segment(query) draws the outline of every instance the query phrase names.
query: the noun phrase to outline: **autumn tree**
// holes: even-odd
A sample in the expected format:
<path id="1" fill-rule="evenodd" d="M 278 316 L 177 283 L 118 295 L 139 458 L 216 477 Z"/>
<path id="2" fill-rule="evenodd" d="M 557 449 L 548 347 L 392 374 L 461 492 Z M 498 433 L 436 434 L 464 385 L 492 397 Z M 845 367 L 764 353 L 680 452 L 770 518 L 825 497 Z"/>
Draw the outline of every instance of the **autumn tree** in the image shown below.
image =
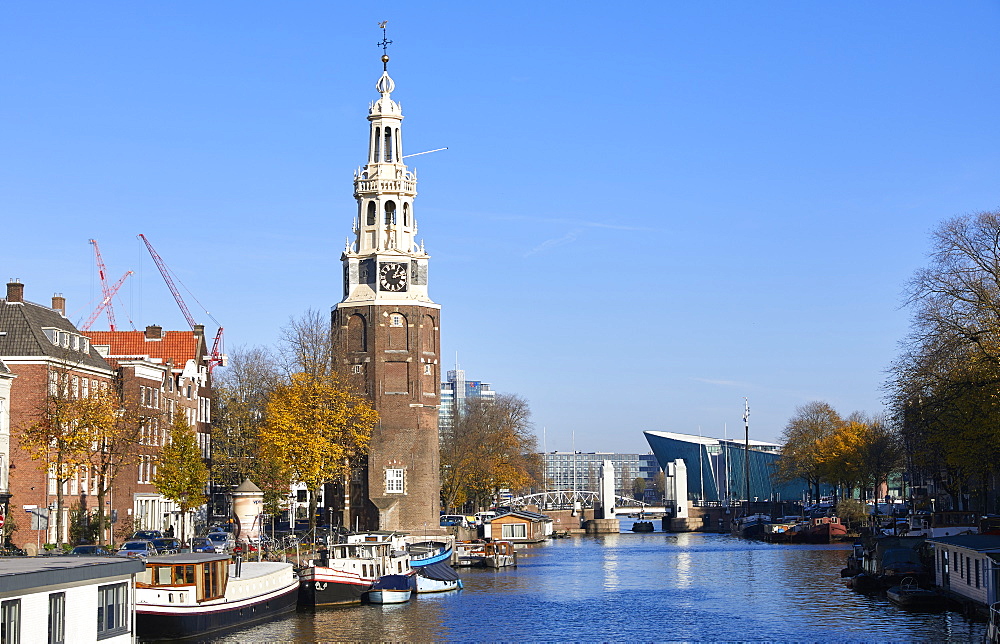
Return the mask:
<path id="1" fill-rule="evenodd" d="M 90 435 L 80 424 L 80 402 L 74 389 L 71 368 L 50 368 L 48 372 L 49 383 L 47 394 L 39 411 L 36 422 L 25 428 L 21 436 L 21 446 L 33 460 L 41 461 L 39 467 L 55 480 L 56 496 L 56 543 L 61 545 L 63 537 L 64 484 L 77 474 L 79 467 L 87 462 L 90 448 Z"/>
<path id="2" fill-rule="evenodd" d="M 287 477 L 286 482 L 302 482 L 310 492 L 310 528 L 315 529 L 316 500 L 320 486 L 327 481 L 342 480 L 359 459 L 367 454 L 371 433 L 379 417 L 367 400 L 347 392 L 332 374 L 313 374 L 301 372 L 292 375 L 289 381 L 279 384 L 269 396 L 265 410 L 265 421 L 258 433 L 262 458 L 271 459 Z"/>
<path id="3" fill-rule="evenodd" d="M 798 407 L 783 431 L 782 438 L 783 447 L 781 456 L 777 463 L 776 479 L 780 481 L 787 482 L 802 478 L 814 493 L 814 498 L 818 500 L 820 493 L 820 484 L 824 477 L 825 469 L 823 463 L 824 443 L 836 430 L 841 423 L 840 416 L 827 402 L 815 401 Z"/>
<path id="4" fill-rule="evenodd" d="M 893 420 L 901 429 L 910 470 L 931 478 L 952 497 L 952 507 L 961 508 L 966 497 L 978 498 L 985 507 L 987 491 L 996 486 L 996 463 L 1000 462 L 1000 414 L 996 393 L 1000 384 L 1000 212 L 987 212 L 947 220 L 933 232 L 929 265 L 919 270 L 911 281 L 907 301 L 913 309 L 912 325 L 901 356 L 893 366 L 889 384 Z"/>
<path id="5" fill-rule="evenodd" d="M 203 505 L 206 501 L 205 490 L 208 480 L 208 469 L 202 457 L 195 433 L 188 423 L 182 411 L 178 410 L 173 417 L 167 445 L 162 447 L 153 482 L 162 495 L 178 504 L 184 519 L 181 524 L 181 542 L 185 542 L 185 528 L 187 521 L 187 516 L 191 509 Z"/>
<path id="6" fill-rule="evenodd" d="M 280 377 L 275 357 L 265 348 L 255 347 L 247 348 L 241 347 L 230 353 L 227 366 L 217 372 L 213 387 L 215 398 L 212 433 L 213 457 L 212 462 L 213 480 L 224 485 L 236 486 L 249 477 L 267 494 L 275 494 L 265 487 L 263 481 L 269 478 L 263 471 L 272 465 L 260 459 L 259 431 L 263 425 L 268 397 L 278 384 Z"/>
<path id="7" fill-rule="evenodd" d="M 469 502 L 479 507 L 490 504 L 500 490 L 523 491 L 540 480 L 537 449 L 537 438 L 531 430 L 530 409 L 526 400 L 514 395 L 502 394 L 492 400 L 484 399 L 467 400 L 464 409 L 457 409 L 453 430 L 441 443 L 441 467 L 442 499 L 446 508 L 454 508 Z"/>
<path id="8" fill-rule="evenodd" d="M 99 543 L 104 543 L 106 523 L 105 500 L 122 470 L 135 461 L 134 447 L 139 437 L 141 422 L 135 406 L 123 405 L 117 388 L 113 384 L 90 390 L 90 396 L 78 400 L 78 418 L 79 428 L 92 446 L 86 462 L 95 475 L 93 492 L 98 500 L 97 529 Z"/>
<path id="9" fill-rule="evenodd" d="M 634 498 L 641 501 L 644 497 L 646 486 L 646 479 L 641 477 L 635 477 L 632 482 L 632 490 Z"/>

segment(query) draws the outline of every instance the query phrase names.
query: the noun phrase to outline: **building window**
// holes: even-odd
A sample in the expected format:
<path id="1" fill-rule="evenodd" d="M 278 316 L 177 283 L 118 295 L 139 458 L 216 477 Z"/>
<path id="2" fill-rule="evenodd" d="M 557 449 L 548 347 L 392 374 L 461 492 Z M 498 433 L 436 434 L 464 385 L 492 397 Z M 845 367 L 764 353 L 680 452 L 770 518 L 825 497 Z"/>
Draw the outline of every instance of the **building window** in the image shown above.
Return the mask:
<path id="1" fill-rule="evenodd" d="M 526 524 L 519 523 L 517 524 L 502 524 L 502 538 L 506 539 L 513 538 L 527 539 Z"/>
<path id="2" fill-rule="evenodd" d="M 385 469 L 385 481 L 386 493 L 400 494 L 404 492 L 404 469 Z"/>
<path id="3" fill-rule="evenodd" d="M 429 364 L 425 364 L 424 367 L 424 374 L 427 375 L 433 375 L 433 365 Z"/>
<path id="4" fill-rule="evenodd" d="M 398 313 L 390 314 L 390 326 L 395 327 L 403 327 L 405 324 L 405 319 L 403 315 Z"/>
<path id="5" fill-rule="evenodd" d="M 355 364 L 357 365 L 352 365 L 352 373 L 355 374 L 361 374 L 363 371 L 363 365 L 359 364 Z"/>
<path id="6" fill-rule="evenodd" d="M 20 599 L 4 601 L 0 605 L 0 641 L 4 644 L 20 644 Z"/>
<path id="7" fill-rule="evenodd" d="M 103 639 L 127 632 L 128 628 L 127 612 L 128 592 L 127 582 L 98 587 L 97 629 L 98 639 Z"/>
<path id="8" fill-rule="evenodd" d="M 48 642 L 50 644 L 64 644 L 65 640 L 65 593 L 59 593 L 49 594 Z"/>

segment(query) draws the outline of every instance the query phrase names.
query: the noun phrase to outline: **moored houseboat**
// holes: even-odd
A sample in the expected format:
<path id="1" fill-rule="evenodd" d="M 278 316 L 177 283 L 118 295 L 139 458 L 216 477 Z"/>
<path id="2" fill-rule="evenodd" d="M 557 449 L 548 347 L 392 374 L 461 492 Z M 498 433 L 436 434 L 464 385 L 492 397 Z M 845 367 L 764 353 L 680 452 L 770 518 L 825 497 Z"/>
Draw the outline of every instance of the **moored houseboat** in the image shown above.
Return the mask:
<path id="1" fill-rule="evenodd" d="M 135 595 L 137 637 L 144 641 L 184 639 L 244 626 L 269 619 L 294 609 L 299 583 L 290 563 L 272 562 L 241 562 L 230 564 L 228 555 L 192 553 L 147 558 L 145 571 L 137 577 Z"/>
<path id="2" fill-rule="evenodd" d="M 455 546 L 454 567 L 481 567 L 498 568 L 516 565 L 516 554 L 513 544 L 508 541 L 477 541 L 473 542 L 458 542 Z"/>

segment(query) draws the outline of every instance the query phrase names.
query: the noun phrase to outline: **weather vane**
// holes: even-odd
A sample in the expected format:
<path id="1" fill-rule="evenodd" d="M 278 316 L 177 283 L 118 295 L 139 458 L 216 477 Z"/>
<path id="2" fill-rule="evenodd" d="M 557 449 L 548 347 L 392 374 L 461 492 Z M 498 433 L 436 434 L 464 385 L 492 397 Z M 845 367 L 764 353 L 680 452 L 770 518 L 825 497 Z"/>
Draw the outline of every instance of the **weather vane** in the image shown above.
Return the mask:
<path id="1" fill-rule="evenodd" d="M 386 55 L 387 53 L 387 47 L 394 42 L 387 38 L 386 31 L 386 25 L 388 20 L 379 22 L 377 26 L 383 30 L 383 38 L 381 42 L 377 43 L 377 46 L 383 47 L 383 54 Z"/>

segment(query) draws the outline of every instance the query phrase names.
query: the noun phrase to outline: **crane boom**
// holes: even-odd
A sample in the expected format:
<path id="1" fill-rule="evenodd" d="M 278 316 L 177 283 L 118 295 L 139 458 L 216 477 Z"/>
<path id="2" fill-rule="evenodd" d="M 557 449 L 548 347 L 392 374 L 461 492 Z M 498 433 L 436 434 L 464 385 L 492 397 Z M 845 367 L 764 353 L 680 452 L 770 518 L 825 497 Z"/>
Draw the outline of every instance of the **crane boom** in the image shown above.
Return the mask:
<path id="1" fill-rule="evenodd" d="M 133 274 L 133 271 L 127 271 L 115 284 L 107 289 L 105 296 L 101 301 L 97 307 L 80 327 L 84 331 L 88 331 L 93 324 L 100 315 L 102 311 L 110 310 L 112 304 L 112 300 L 114 296 L 124 283 L 129 276 Z M 111 331 L 116 330 L 112 322 Z"/>
<path id="2" fill-rule="evenodd" d="M 111 303 L 111 299 L 114 294 L 109 286 L 107 275 L 107 271 L 96 239 L 90 239 L 89 242 L 93 245 L 103 297 L 102 304 L 99 308 L 103 308 L 107 314 L 110 330 L 115 332 L 116 328 L 116 322 L 114 314 L 114 308 Z M 89 325 L 84 328 L 89 329 Z"/>
<path id="3" fill-rule="evenodd" d="M 186 320 L 194 332 L 196 323 L 174 282 L 166 265 L 144 234 L 140 234 L 136 236 L 143 241 Z M 223 353 L 223 328 L 220 324 L 212 346 L 208 362 L 208 367 L 210 374 L 216 365 L 225 366 L 226 357 Z M 215 321 L 214 317 L 206 311 L 209 316 Z"/>
<path id="4" fill-rule="evenodd" d="M 137 235 L 145 244 L 150 254 L 163 278 L 191 329 L 194 330 L 196 323 L 167 269 L 165 264 L 162 259 L 145 236 L 144 234 Z"/>

